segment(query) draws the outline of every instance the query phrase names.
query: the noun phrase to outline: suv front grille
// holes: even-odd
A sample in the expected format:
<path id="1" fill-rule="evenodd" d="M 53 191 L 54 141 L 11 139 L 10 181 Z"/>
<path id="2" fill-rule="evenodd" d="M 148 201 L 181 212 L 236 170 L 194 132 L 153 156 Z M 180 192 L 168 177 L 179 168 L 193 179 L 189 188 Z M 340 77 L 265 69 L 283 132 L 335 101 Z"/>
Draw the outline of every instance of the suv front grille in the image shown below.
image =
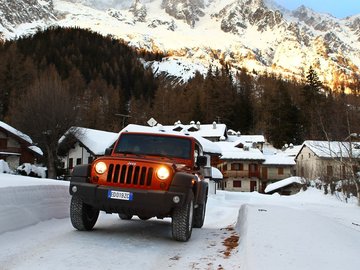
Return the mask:
<path id="1" fill-rule="evenodd" d="M 129 165 L 123 164 L 110 164 L 106 180 L 109 183 L 119 184 L 126 185 L 151 186 L 152 179 L 154 170 L 152 167 L 140 166 Z"/>

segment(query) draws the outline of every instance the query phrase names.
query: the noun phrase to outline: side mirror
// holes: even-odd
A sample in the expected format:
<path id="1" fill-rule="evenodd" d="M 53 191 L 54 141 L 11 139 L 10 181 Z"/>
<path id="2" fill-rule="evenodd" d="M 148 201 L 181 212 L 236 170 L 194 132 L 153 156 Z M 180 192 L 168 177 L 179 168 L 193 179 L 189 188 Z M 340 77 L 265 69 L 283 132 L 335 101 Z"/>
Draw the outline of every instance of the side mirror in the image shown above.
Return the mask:
<path id="1" fill-rule="evenodd" d="M 207 157 L 205 156 L 198 156 L 196 161 L 196 165 L 199 167 L 203 167 L 207 165 Z"/>
<path id="2" fill-rule="evenodd" d="M 105 155 L 107 156 L 111 155 L 111 154 L 113 150 L 113 148 L 106 148 L 105 151 Z"/>

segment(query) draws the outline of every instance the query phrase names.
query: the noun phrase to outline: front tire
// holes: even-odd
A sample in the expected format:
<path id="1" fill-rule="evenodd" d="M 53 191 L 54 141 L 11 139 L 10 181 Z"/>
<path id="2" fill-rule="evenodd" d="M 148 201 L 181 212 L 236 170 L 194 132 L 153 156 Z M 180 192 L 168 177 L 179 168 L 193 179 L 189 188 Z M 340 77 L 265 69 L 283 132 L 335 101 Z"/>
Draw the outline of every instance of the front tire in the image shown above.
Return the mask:
<path id="1" fill-rule="evenodd" d="M 172 215 L 172 235 L 174 240 L 179 241 L 185 242 L 188 241 L 191 236 L 193 224 L 194 206 L 194 195 L 192 191 L 190 191 L 187 202 L 182 206 L 180 207 L 175 208 Z"/>
<path id="2" fill-rule="evenodd" d="M 98 218 L 99 214 L 99 210 L 83 202 L 83 201 L 79 196 L 75 195 L 73 195 L 71 201 L 70 210 L 70 214 L 71 222 L 74 228 L 81 231 L 85 231 L 92 230 Z"/>

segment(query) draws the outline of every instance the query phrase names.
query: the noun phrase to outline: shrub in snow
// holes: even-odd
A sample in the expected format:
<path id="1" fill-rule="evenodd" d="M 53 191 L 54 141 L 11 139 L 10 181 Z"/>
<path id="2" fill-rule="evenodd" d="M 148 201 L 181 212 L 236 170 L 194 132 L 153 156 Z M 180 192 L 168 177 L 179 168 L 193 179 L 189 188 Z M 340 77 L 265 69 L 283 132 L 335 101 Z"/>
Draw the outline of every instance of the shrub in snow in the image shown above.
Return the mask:
<path id="1" fill-rule="evenodd" d="M 11 171 L 7 162 L 1 159 L 0 160 L 0 173 L 11 173 Z"/>
<path id="2" fill-rule="evenodd" d="M 28 176 L 42 178 L 46 178 L 46 174 L 47 168 L 45 167 L 38 167 L 32 164 L 28 163 L 24 163 L 17 168 L 17 173 L 26 176 Z"/>

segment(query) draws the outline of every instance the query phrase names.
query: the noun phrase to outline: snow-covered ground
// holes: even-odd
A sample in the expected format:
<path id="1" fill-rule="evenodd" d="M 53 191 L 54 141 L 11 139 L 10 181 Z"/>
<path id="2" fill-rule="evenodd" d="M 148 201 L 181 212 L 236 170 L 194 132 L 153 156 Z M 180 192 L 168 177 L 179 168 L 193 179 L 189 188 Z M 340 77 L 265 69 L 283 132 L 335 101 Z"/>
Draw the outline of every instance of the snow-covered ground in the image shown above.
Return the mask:
<path id="1" fill-rule="evenodd" d="M 72 227 L 69 218 L 69 206 L 68 183 L 60 181 L 16 176 L 0 173 L 0 270 L 21 269 L 31 270 L 44 269 L 170 269 L 241 269 L 248 270 L 335 269 L 358 270 L 360 263 L 359 249 L 360 245 L 360 210 L 355 201 L 345 203 L 330 195 L 325 196 L 321 191 L 311 188 L 294 196 L 264 195 L 256 193 L 240 193 L 220 191 L 209 197 L 205 223 L 203 229 L 194 229 L 191 240 L 185 243 L 173 241 L 171 237 L 170 219 L 142 221 L 136 218 L 129 221 L 120 220 L 116 215 L 101 214 L 93 232 L 79 232 Z"/>

